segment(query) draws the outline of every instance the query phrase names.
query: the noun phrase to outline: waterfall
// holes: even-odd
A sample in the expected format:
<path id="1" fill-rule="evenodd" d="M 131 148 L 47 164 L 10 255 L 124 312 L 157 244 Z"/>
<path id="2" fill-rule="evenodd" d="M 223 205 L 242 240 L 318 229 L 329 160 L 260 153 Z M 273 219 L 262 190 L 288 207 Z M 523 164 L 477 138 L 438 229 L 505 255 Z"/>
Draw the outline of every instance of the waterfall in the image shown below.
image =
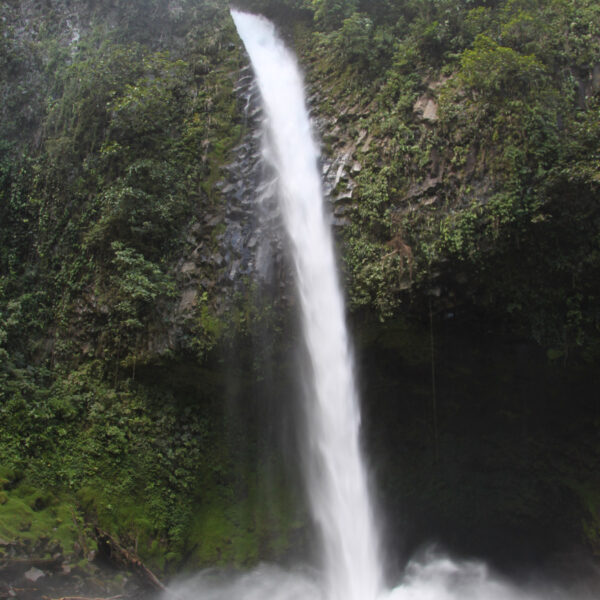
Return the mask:
<path id="1" fill-rule="evenodd" d="M 304 335 L 313 379 L 308 403 L 307 484 L 312 512 L 322 537 L 327 596 L 331 600 L 371 600 L 377 597 L 381 583 L 379 552 L 372 507 L 369 498 L 367 479 L 359 445 L 360 412 L 345 321 L 343 299 L 338 280 L 331 232 L 326 213 L 318 164 L 319 152 L 312 136 L 300 71 L 293 56 L 278 38 L 271 23 L 260 16 L 232 11 L 235 23 L 252 63 L 265 110 L 264 129 L 265 154 L 272 164 L 278 180 L 278 193 L 283 219 L 292 251 L 297 289 L 300 302 Z"/>
<path id="2" fill-rule="evenodd" d="M 228 573 L 219 578 L 211 569 L 172 586 L 162 599 L 203 600 L 543 600 L 590 600 L 598 597 L 597 591 L 565 591 L 538 583 L 535 589 L 520 589 L 491 575 L 487 567 L 478 561 L 459 562 L 432 552 L 409 562 L 399 585 L 391 590 L 383 587 L 380 553 L 367 479 L 359 444 L 360 413 L 344 316 L 344 306 L 337 275 L 331 234 L 323 204 L 323 196 L 318 168 L 318 150 L 313 138 L 304 99 L 302 79 L 296 61 L 276 35 L 273 26 L 263 17 L 232 11 L 232 16 L 250 57 L 264 106 L 263 154 L 276 174 L 281 210 L 292 252 L 305 341 L 310 359 L 311 393 L 307 400 L 307 485 L 313 516 L 321 535 L 323 549 L 322 578 L 305 569 L 287 571 L 274 566 L 262 565 L 251 571 L 233 576 Z"/>

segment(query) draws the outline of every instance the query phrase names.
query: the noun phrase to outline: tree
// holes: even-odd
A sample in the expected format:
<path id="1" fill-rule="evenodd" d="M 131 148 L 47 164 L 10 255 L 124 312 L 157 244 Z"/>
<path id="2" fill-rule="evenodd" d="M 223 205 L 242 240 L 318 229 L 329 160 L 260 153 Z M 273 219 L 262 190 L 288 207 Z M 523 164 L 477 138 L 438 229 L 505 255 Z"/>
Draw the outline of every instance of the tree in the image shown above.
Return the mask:
<path id="1" fill-rule="evenodd" d="M 338 28 L 346 18 L 350 17 L 356 9 L 358 4 L 358 0 L 313 0 L 313 6 L 315 10 L 315 20 L 319 27 L 326 30 L 332 30 Z"/>

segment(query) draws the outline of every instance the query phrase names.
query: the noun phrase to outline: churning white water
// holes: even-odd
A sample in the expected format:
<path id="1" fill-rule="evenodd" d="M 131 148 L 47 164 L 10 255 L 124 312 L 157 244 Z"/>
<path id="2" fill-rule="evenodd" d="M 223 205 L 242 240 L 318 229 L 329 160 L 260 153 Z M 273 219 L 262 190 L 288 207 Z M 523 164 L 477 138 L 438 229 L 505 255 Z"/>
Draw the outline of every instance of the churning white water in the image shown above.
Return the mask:
<path id="1" fill-rule="evenodd" d="M 444 557 L 432 556 L 409 563 L 401 584 L 393 589 L 384 589 L 379 546 L 367 478 L 359 443 L 360 413 L 344 316 L 343 300 L 338 281 L 330 229 L 324 208 L 322 188 L 318 167 L 318 154 L 305 104 L 302 79 L 295 59 L 278 38 L 271 23 L 260 16 L 232 11 L 233 19 L 250 57 L 264 106 L 264 155 L 276 172 L 280 205 L 292 252 L 301 307 L 304 336 L 309 356 L 312 379 L 308 401 L 307 484 L 312 513 L 321 535 L 323 558 L 319 572 L 304 570 L 286 571 L 273 566 L 262 566 L 248 573 L 233 577 L 206 572 L 171 589 L 178 598 L 222 600 L 528 600 L 566 597 L 546 589 L 542 596 L 521 591 L 490 577 L 484 564 L 478 563 L 458 563 Z"/>

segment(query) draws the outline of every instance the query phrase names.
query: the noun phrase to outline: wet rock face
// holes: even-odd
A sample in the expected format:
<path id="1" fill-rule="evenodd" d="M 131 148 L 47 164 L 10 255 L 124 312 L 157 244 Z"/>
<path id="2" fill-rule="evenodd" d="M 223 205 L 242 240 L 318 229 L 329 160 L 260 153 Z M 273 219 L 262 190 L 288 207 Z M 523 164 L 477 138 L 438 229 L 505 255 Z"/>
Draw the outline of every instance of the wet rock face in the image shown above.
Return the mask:
<path id="1" fill-rule="evenodd" d="M 276 286 L 285 278 L 283 263 L 283 235 L 280 211 L 277 201 L 275 175 L 270 172 L 262 156 L 261 144 L 262 138 L 261 122 L 263 118 L 259 94 L 251 68 L 247 66 L 242 72 L 236 90 L 243 108 L 243 120 L 247 133 L 235 150 L 235 159 L 225 168 L 226 178 L 220 185 L 225 201 L 226 209 L 222 246 L 228 268 L 224 277 L 238 291 L 245 277 L 262 285 Z"/>
<path id="2" fill-rule="evenodd" d="M 373 138 L 358 122 L 369 113 L 369 109 L 357 105 L 341 106 L 339 112 L 332 116 L 319 109 L 326 99 L 318 84 L 312 84 L 313 91 L 308 100 L 312 116 L 313 127 L 322 147 L 321 164 L 324 194 L 329 206 L 332 226 L 339 231 L 351 223 L 351 212 L 356 209 L 358 200 L 356 179 L 363 169 L 362 156 L 368 151 Z"/>
<path id="3" fill-rule="evenodd" d="M 210 297 L 211 306 L 217 315 L 225 314 L 239 297 L 250 300 L 254 289 L 258 289 L 273 302 L 288 303 L 290 297 L 286 292 L 290 288 L 290 270 L 285 258 L 285 240 L 276 193 L 276 178 L 264 161 L 261 148 L 261 122 L 263 118 L 259 94 L 250 65 L 246 66 L 240 73 L 235 92 L 238 98 L 244 135 L 233 151 L 233 159 L 222 168 L 223 178 L 215 185 L 221 197 L 203 213 L 199 221 L 191 225 L 186 235 L 187 248 L 175 266 L 180 289 L 179 300 L 170 319 L 175 325 L 169 336 L 153 346 L 166 350 L 177 346 L 177 339 L 184 337 L 185 323 L 193 317 L 201 302 Z"/>

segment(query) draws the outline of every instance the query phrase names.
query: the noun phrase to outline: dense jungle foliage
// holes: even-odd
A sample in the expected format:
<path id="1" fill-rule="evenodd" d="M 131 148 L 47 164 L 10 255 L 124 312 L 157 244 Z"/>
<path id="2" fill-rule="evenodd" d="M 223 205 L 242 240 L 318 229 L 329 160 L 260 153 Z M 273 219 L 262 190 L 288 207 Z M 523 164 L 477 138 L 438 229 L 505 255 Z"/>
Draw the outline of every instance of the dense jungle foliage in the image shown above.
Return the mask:
<path id="1" fill-rule="evenodd" d="M 280 456 L 265 457 L 266 395 L 274 404 L 291 377 L 284 366 L 267 385 L 260 370 L 269 355 L 289 357 L 285 336 L 253 348 L 250 336 L 259 323 L 280 324 L 287 316 L 272 316 L 272 306 L 257 304 L 252 281 L 223 300 L 221 247 L 227 198 L 220 186 L 237 145 L 248 131 L 236 85 L 245 59 L 225 2 L 214 0 L 8 1 L 0 6 L 0 534 L 25 553 L 44 553 L 55 543 L 72 562 L 88 560 L 84 549 L 95 547 L 93 525 L 111 532 L 152 566 L 166 572 L 202 565 L 248 563 L 284 555 L 303 541 L 306 518 Z M 474 330 L 515 337 L 539 348 L 550 369 L 565 369 L 565 381 L 588 377 L 600 358 L 600 5 L 594 0 L 239 0 L 238 5 L 271 16 L 295 47 L 304 66 L 326 157 L 350 151 L 351 159 L 332 193 L 346 220 L 338 236 L 352 320 L 366 356 L 387 347 L 415 367 L 418 381 L 430 368 L 433 330 L 451 318 Z M 577 438 L 581 422 L 587 425 L 573 461 L 562 464 L 559 484 L 570 489 L 569 532 L 595 552 L 600 552 L 600 480 L 592 467 L 599 457 L 597 416 L 584 401 L 573 417 L 573 432 L 558 444 L 560 453 Z M 212 258 L 196 263 L 191 302 L 183 301 L 190 284 L 185 266 L 193 252 Z M 426 425 L 414 447 L 442 437 Z M 234 378 L 225 363 L 235 347 L 240 354 Z M 549 455 L 540 449 L 538 468 L 550 473 Z M 435 394 L 435 382 L 420 387 L 415 398 Z M 268 475 L 272 494 L 268 503 L 259 482 Z M 369 414 L 388 411 L 371 400 Z M 524 424 L 526 408 L 510 417 Z M 557 441 L 534 438 L 545 449 Z M 390 494 L 403 492 L 389 479 Z M 545 501 L 534 493 L 534 508 Z"/>
<path id="2" fill-rule="evenodd" d="M 375 307 L 383 319 L 393 315 L 415 297 L 402 289 L 432 287 L 441 295 L 438 310 L 484 310 L 488 321 L 494 313 L 499 326 L 537 340 L 553 358 L 576 355 L 588 360 L 597 359 L 598 325 L 598 140 L 600 75 L 600 9 L 595 2 L 532 1 L 332 2 L 314 2 L 318 45 L 313 52 L 318 81 L 332 81 L 325 96 L 333 112 L 352 94 L 358 117 L 343 116 L 356 131 L 366 130 L 375 141 L 358 153 L 363 169 L 356 178 L 358 188 L 346 237 L 345 258 L 351 280 L 350 293 L 353 306 Z M 433 115 L 419 114 L 428 102 L 434 109 Z"/>
<path id="3" fill-rule="evenodd" d="M 168 336 L 179 293 L 175 267 L 189 230 L 219 198 L 215 186 L 232 145 L 240 138 L 238 107 L 233 88 L 243 63 L 227 10 L 218 4 L 190 2 L 173 7 L 164 2 L 58 3 L 42 7 L 33 2 L 4 3 L 2 9 L 2 91 L 0 349 L 0 437 L 3 496 L 0 537 L 29 539 L 29 551 L 35 551 L 41 529 L 35 525 L 44 511 L 47 537 L 66 504 L 82 510 L 103 528 L 123 536 L 160 567 L 176 565 L 193 552 L 202 563 L 253 561 L 279 542 L 270 524 L 281 518 L 276 511 L 263 512 L 261 534 L 242 510 L 253 482 L 234 483 L 238 466 L 222 426 L 224 384 L 217 375 L 200 373 L 201 359 L 214 344 L 220 326 L 211 316 L 206 289 L 197 314 L 188 315 L 177 377 L 170 362 L 158 382 L 150 370 L 142 377 L 146 356 L 161 365 L 169 362 L 169 348 L 155 353 L 148 337 Z M 81 531 L 65 526 L 63 548 L 69 554 Z"/>

